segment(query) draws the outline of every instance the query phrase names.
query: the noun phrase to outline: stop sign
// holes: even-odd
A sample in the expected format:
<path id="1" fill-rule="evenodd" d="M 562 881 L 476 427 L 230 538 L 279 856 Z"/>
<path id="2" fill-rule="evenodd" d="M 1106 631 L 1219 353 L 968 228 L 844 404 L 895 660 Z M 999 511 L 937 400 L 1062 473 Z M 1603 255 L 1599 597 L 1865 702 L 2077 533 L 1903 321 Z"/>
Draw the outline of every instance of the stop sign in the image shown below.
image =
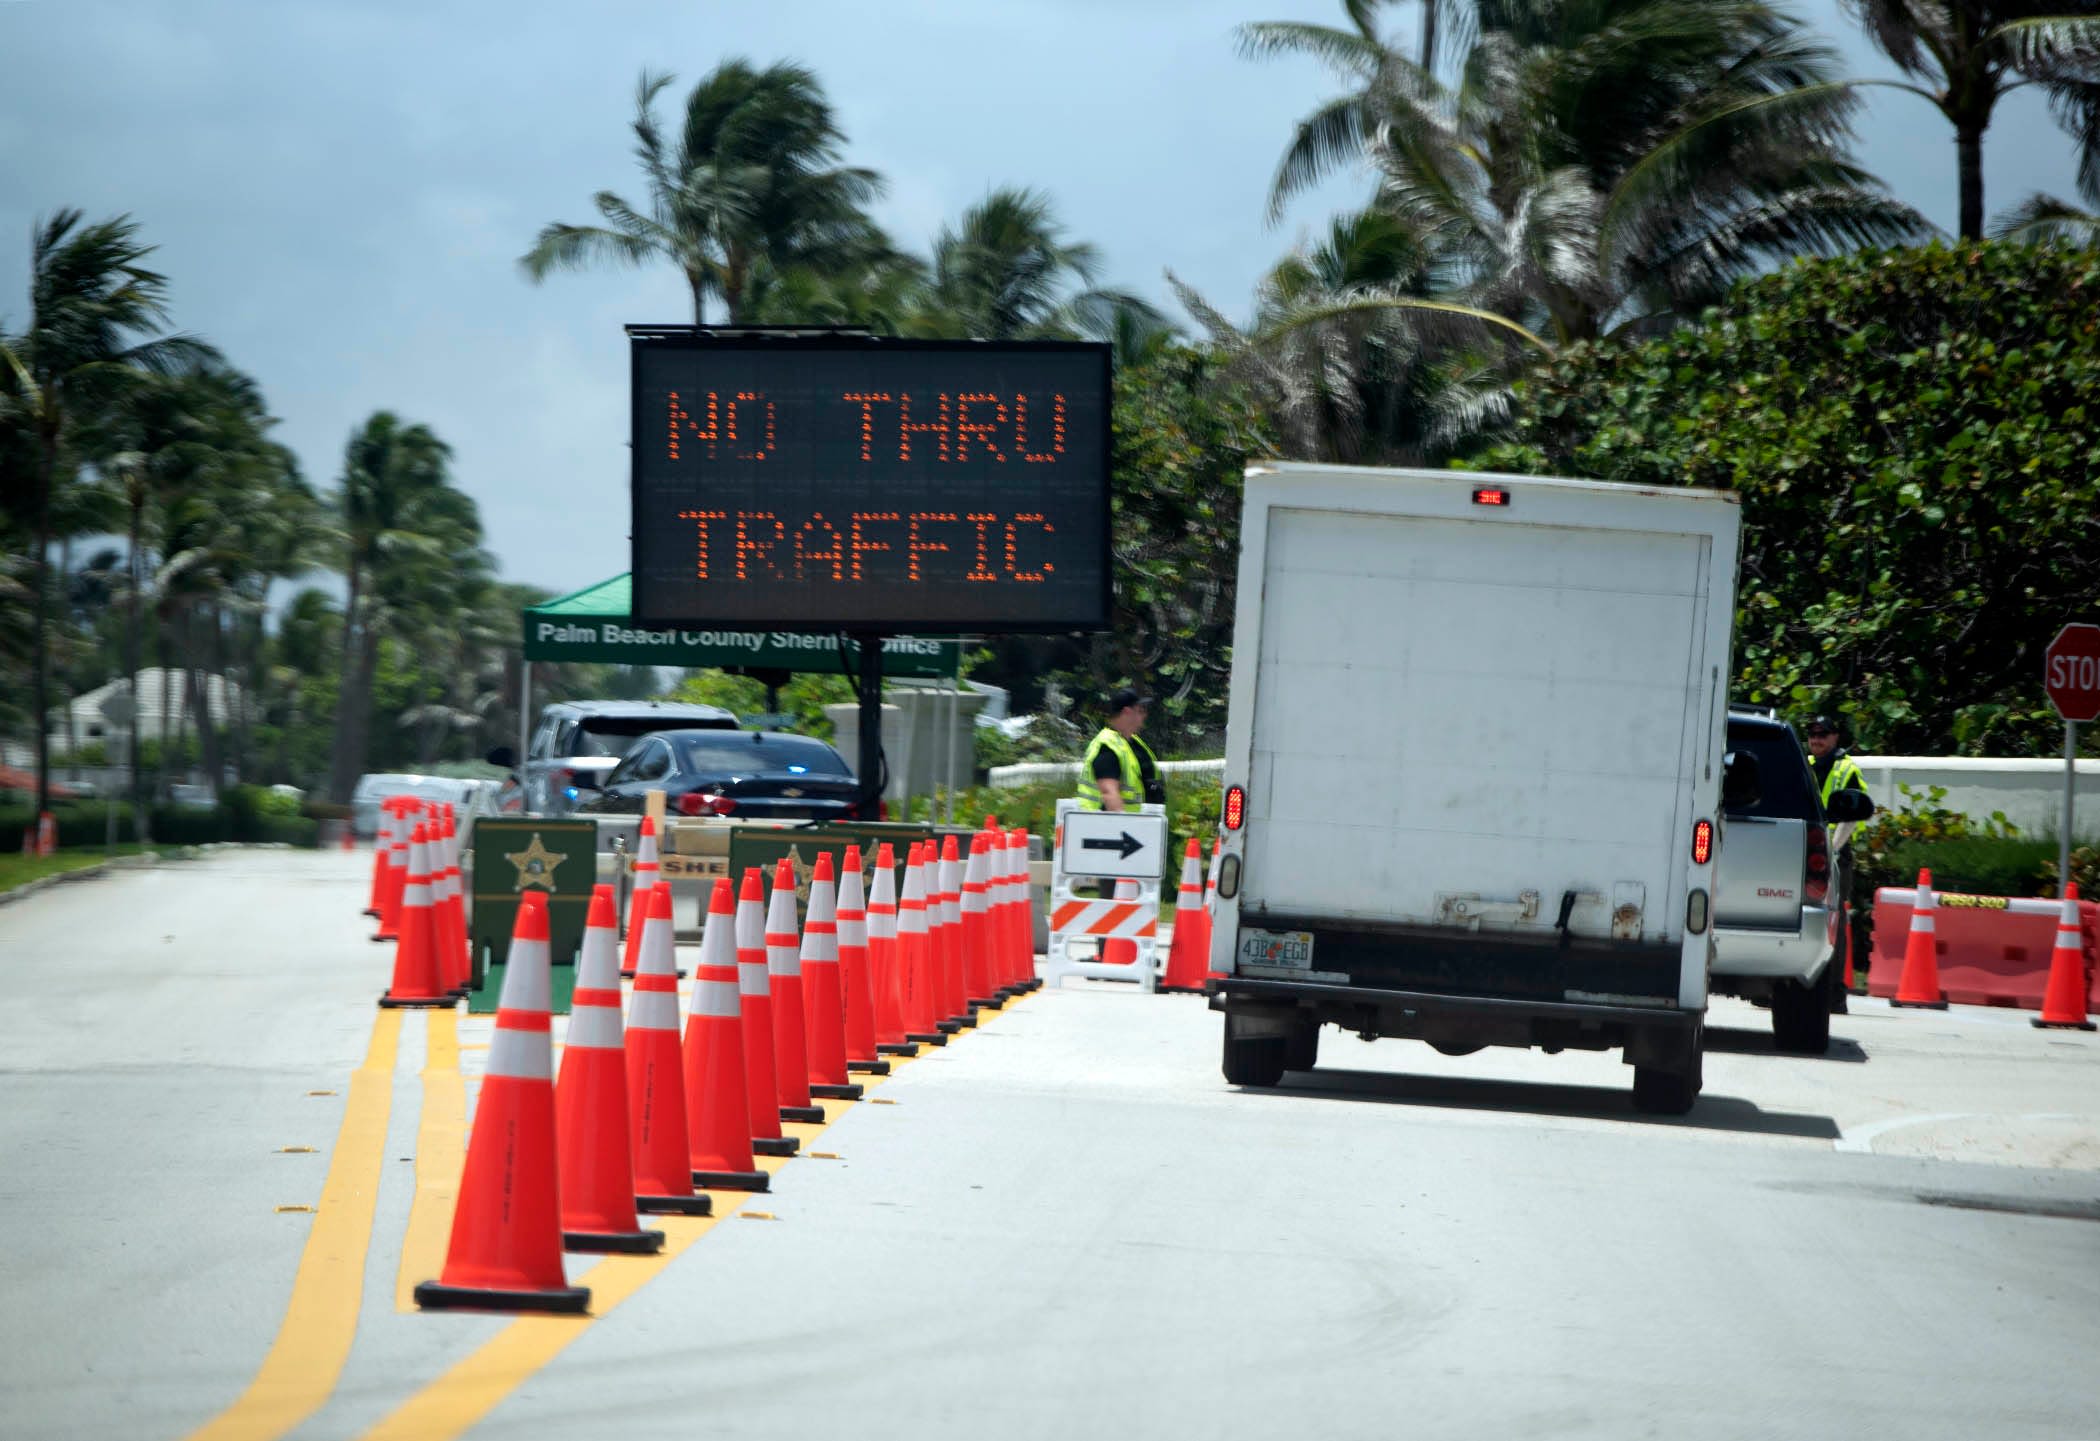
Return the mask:
<path id="1" fill-rule="evenodd" d="M 2100 625 L 2077 623 L 2064 625 L 2045 652 L 2044 683 L 2048 695 L 2061 717 L 2068 721 L 2087 722 L 2100 718 Z"/>

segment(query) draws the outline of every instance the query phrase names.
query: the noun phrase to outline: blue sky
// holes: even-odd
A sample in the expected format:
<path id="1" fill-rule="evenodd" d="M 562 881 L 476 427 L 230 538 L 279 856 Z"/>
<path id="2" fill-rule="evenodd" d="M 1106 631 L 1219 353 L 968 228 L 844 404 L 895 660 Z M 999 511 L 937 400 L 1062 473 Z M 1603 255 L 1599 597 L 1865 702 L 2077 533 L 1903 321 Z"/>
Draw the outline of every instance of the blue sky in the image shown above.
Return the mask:
<path id="1" fill-rule="evenodd" d="M 332 481 L 347 434 L 375 408 L 429 423 L 454 446 L 457 481 L 476 497 L 504 576 L 563 592 L 626 569 L 626 357 L 622 323 L 689 320 L 690 303 L 673 271 L 598 270 L 527 283 L 514 262 L 547 220 L 591 220 L 590 195 L 603 188 L 641 199 L 628 128 L 637 74 L 647 66 L 693 81 L 728 56 L 801 60 L 819 74 L 849 135 L 849 159 L 888 178 L 878 220 L 916 250 L 994 185 L 1046 190 L 1071 235 L 1101 249 L 1105 280 L 1170 304 L 1163 275 L 1170 268 L 1230 314 L 1246 314 L 1257 277 L 1336 208 L 1360 202 L 1361 182 L 1335 181 L 1272 227 L 1263 222 L 1266 189 L 1293 122 L 1337 88 L 1315 63 L 1239 59 L 1233 27 L 1250 19 L 1340 20 L 1339 0 L 908 0 L 551 4 L 0 0 L 0 326 L 22 320 L 31 223 L 63 205 L 136 217 L 170 281 L 177 326 L 210 339 L 258 380 L 312 481 Z M 1955 206 L 1952 134 L 1928 104 L 1892 91 L 1871 91 L 1858 154 L 1898 195 L 1950 230 Z M 2072 148 L 2031 93 L 2003 104 L 1986 144 L 1987 205 L 1995 212 L 2039 188 L 2072 195 Z M 1829 0 L 1800 6 L 1859 76 L 1893 74 Z M 1415 6 L 1400 3 L 1389 23 L 1412 36 Z"/>

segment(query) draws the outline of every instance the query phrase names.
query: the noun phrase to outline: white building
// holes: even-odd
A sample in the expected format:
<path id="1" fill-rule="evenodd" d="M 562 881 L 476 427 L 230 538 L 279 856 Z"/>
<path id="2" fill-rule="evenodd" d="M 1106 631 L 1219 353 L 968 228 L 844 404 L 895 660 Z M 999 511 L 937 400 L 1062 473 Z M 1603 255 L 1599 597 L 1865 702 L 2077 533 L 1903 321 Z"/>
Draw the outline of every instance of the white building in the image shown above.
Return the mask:
<path id="1" fill-rule="evenodd" d="M 49 742 L 53 755 L 64 755 L 71 746 L 103 745 L 112 764 L 126 760 L 134 724 L 142 741 L 167 740 L 186 728 L 194 735 L 195 728 L 189 707 L 187 679 L 183 671 L 149 667 L 138 672 L 136 719 L 128 718 L 126 702 L 134 691 L 129 677 L 120 677 L 78 697 L 65 708 L 71 715 L 71 735 L 61 718 L 53 728 Z M 226 727 L 243 701 L 241 688 L 221 675 L 208 673 L 202 676 L 206 707 L 215 725 Z"/>

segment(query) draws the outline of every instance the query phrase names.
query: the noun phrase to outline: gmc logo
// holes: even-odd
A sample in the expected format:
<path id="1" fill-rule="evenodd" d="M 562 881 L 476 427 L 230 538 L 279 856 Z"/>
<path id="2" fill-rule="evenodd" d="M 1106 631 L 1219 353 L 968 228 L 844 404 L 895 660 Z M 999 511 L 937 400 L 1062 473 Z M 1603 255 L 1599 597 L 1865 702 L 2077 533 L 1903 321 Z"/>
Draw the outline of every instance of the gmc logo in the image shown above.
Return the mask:
<path id="1" fill-rule="evenodd" d="M 1790 889 L 1766 887 L 1759 887 L 1757 891 L 1758 898 L 1769 898 L 1792 899 L 1795 893 Z"/>

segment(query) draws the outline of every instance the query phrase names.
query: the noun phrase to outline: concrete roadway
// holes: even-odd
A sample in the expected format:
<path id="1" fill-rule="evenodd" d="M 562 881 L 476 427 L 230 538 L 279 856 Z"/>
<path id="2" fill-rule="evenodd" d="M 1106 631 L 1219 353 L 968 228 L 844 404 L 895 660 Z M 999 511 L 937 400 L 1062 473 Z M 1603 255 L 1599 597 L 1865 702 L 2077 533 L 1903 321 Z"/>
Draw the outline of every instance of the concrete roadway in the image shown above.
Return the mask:
<path id="1" fill-rule="evenodd" d="M 490 1022 L 466 1017 L 376 1022 L 392 949 L 367 942 L 361 855 L 245 851 L 58 888 L 0 910 L 0 958 L 14 1001 L 0 1072 L 1 1437 L 610 1438 L 614 1437 L 1067 1436 L 2094 1438 L 2100 1418 L 2100 1043 L 2001 1011 L 1893 1012 L 1872 1001 L 1838 1021 L 1831 1059 L 1775 1056 L 1763 1012 L 1720 1002 L 1704 1098 L 1681 1120 L 1637 1118 L 1616 1058 L 1486 1051 L 1467 1058 L 1326 1034 L 1322 1068 L 1270 1092 L 1233 1091 L 1217 1077 L 1217 1024 L 1198 1000 L 1080 984 L 1030 997 L 899 1073 L 809 1138 L 766 1195 L 716 1223 L 670 1221 L 672 1259 L 569 1262 L 599 1296 L 593 1320 L 524 1320 L 397 1310 L 397 1290 L 441 1263 L 451 1177 Z"/>

